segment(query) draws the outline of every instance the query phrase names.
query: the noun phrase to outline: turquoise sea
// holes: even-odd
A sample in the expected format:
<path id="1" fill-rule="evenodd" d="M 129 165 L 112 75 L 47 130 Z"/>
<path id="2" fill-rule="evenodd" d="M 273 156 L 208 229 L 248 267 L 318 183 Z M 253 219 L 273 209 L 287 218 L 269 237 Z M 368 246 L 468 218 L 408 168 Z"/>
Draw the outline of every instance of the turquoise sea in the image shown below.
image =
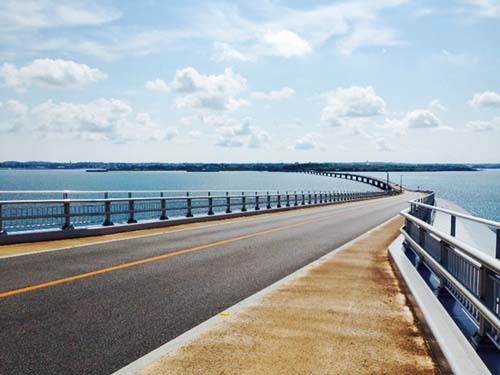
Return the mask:
<path id="1" fill-rule="evenodd" d="M 0 170 L 0 190 L 101 190 L 154 190 L 158 191 L 175 190 L 181 192 L 196 190 L 207 191 L 225 190 L 246 191 L 284 191 L 355 190 L 359 191 L 374 190 L 370 186 L 355 182 L 319 176 L 291 173 L 267 172 L 122 172 L 90 173 L 80 170 Z M 404 186 L 436 191 L 437 196 L 453 202 L 475 215 L 494 220 L 500 221 L 500 170 L 484 170 L 471 172 L 390 172 L 390 179 L 398 183 L 402 175 Z M 0 194 L 0 199 L 18 199 L 22 197 L 16 194 Z M 385 173 L 371 172 L 366 174 L 385 178 Z"/>

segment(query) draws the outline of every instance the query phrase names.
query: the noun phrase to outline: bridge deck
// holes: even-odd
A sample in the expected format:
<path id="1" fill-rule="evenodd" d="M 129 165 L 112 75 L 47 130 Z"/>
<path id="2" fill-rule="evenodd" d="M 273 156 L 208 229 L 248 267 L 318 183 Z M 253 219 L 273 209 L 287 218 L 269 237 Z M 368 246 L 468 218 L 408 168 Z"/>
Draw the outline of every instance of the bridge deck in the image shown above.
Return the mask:
<path id="1" fill-rule="evenodd" d="M 392 220 L 363 239 L 357 240 L 341 252 L 334 254 L 325 262 L 311 267 L 306 274 L 281 286 L 268 294 L 261 300 L 228 316 L 219 324 L 199 335 L 192 341 L 172 352 L 141 372 L 141 375 L 199 373 L 207 374 L 238 373 L 403 373 L 420 374 L 437 372 L 424 339 L 415 323 L 387 257 L 387 247 L 398 234 L 402 222 L 400 218 Z"/>
<path id="2" fill-rule="evenodd" d="M 416 194 L 409 193 L 374 200 L 292 211 L 286 213 L 256 216 L 251 219 L 233 220 L 132 238 L 102 243 L 73 243 L 74 248 L 0 259 L 0 343 L 0 374 L 26 373 L 103 374 L 115 371 L 268 286 L 396 215 Z M 371 292 L 360 285 L 349 288 L 364 294 L 366 308 L 371 308 Z M 338 309 L 346 305 L 342 303 L 331 308 Z"/>

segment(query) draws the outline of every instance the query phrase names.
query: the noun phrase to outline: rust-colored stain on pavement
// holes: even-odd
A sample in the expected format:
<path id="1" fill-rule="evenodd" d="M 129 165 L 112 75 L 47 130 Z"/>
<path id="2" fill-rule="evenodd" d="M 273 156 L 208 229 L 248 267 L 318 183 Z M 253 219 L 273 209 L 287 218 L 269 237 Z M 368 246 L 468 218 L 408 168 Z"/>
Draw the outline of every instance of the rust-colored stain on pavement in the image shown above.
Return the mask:
<path id="1" fill-rule="evenodd" d="M 270 293 L 257 304 L 226 317 L 224 321 L 144 370 L 140 374 L 246 374 L 431 374 L 438 373 L 425 341 L 417 326 L 389 262 L 387 251 L 388 246 L 397 235 L 402 222 L 400 218 L 395 218 L 368 237 L 358 241 L 326 262 L 312 268 L 303 276 Z"/>

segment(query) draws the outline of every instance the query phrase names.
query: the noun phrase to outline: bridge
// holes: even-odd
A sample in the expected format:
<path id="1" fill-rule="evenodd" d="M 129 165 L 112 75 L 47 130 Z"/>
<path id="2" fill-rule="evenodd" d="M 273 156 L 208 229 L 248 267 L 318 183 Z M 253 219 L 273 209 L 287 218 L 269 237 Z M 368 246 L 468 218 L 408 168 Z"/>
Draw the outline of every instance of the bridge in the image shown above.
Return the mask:
<path id="1" fill-rule="evenodd" d="M 353 181 L 359 182 L 373 186 L 383 190 L 396 191 L 402 191 L 402 187 L 397 184 L 391 182 L 388 175 L 386 180 L 374 177 L 346 172 L 324 171 L 311 170 L 303 172 L 305 173 L 336 178 L 345 179 Z"/>
<path id="2" fill-rule="evenodd" d="M 296 371 L 315 372 L 314 363 L 337 372 L 348 372 L 364 361 L 370 370 L 424 372 L 447 369 L 460 373 L 486 373 L 491 370 L 480 358 L 498 335 L 498 264 L 430 226 L 436 209 L 432 195 L 406 191 L 401 193 L 375 178 L 341 177 L 379 187 L 381 191 L 251 192 L 193 192 L 183 196 L 148 192 L 155 196 L 138 197 L 139 192 L 98 192 L 106 198 L 72 198 L 79 192 L 64 192 L 64 199 L 1 201 L 4 245 L 0 247 L 0 340 L 0 373 L 136 373 L 232 372 L 239 368 L 264 372 Z M 394 240 L 401 225 L 400 212 L 406 221 L 404 233 L 405 246 L 417 255 L 406 255 L 400 244 L 391 255 L 401 281 L 418 297 L 397 254 L 422 268 L 429 267 L 440 277 L 440 297 L 453 290 L 453 299 L 468 307 L 480 328 L 473 333 L 479 349 L 469 345 L 464 333 L 458 344 L 443 343 L 442 337 L 451 337 L 452 328 L 444 335 L 432 330 L 421 332 L 400 296 L 403 292 L 387 260 L 387 245 Z M 450 263 L 434 251 L 442 247 L 455 258 Z M 422 343 L 430 337 L 439 344 L 430 350 Z M 446 326 L 425 318 L 428 327 Z M 468 278 L 472 266 L 482 277 Z M 478 280 L 488 279 L 488 287 L 478 286 Z M 181 353 L 182 357 L 167 358 L 170 352 Z"/>

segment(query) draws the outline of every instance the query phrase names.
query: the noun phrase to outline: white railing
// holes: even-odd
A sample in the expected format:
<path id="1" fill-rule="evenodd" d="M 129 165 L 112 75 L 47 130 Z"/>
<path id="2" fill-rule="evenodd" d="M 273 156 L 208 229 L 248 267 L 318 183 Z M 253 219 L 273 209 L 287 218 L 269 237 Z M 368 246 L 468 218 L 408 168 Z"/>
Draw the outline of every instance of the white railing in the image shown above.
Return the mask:
<path id="1" fill-rule="evenodd" d="M 188 192 L 181 196 L 177 194 L 172 196 L 159 191 L 156 196 L 135 196 L 132 192 L 128 192 L 125 197 L 110 197 L 111 192 L 104 192 L 104 198 L 69 198 L 70 191 L 65 191 L 62 199 L 40 199 L 0 200 L 0 234 L 7 235 L 17 232 L 44 230 L 71 230 L 76 227 L 95 226 L 110 226 L 116 223 L 125 224 L 132 224 L 140 221 L 167 220 L 171 217 L 188 217 L 221 214 L 229 214 L 235 211 L 241 212 L 277 209 L 284 207 L 293 207 L 359 200 L 391 195 L 390 191 L 378 192 L 296 191 L 283 193 L 277 192 L 269 193 L 255 192 L 251 194 L 244 192 L 235 194 L 228 191 L 223 194 L 218 193 L 195 194 Z"/>
<path id="2" fill-rule="evenodd" d="M 473 342 L 477 344 L 488 338 L 500 349 L 500 260 L 488 255 L 483 251 L 456 238 L 456 217 L 485 225 L 496 230 L 497 234 L 497 256 L 500 223 L 433 206 L 424 197 L 424 201 L 412 201 L 410 210 L 401 211 L 401 215 L 405 218 L 405 226 L 401 229 L 406 245 L 418 255 L 419 264 L 424 263 L 439 277 L 440 283 L 437 293 L 446 289 L 461 305 L 478 327 L 477 333 L 473 336 Z M 450 215 L 451 219 L 451 233 L 445 233 L 430 224 L 432 213 L 437 211 Z"/>

